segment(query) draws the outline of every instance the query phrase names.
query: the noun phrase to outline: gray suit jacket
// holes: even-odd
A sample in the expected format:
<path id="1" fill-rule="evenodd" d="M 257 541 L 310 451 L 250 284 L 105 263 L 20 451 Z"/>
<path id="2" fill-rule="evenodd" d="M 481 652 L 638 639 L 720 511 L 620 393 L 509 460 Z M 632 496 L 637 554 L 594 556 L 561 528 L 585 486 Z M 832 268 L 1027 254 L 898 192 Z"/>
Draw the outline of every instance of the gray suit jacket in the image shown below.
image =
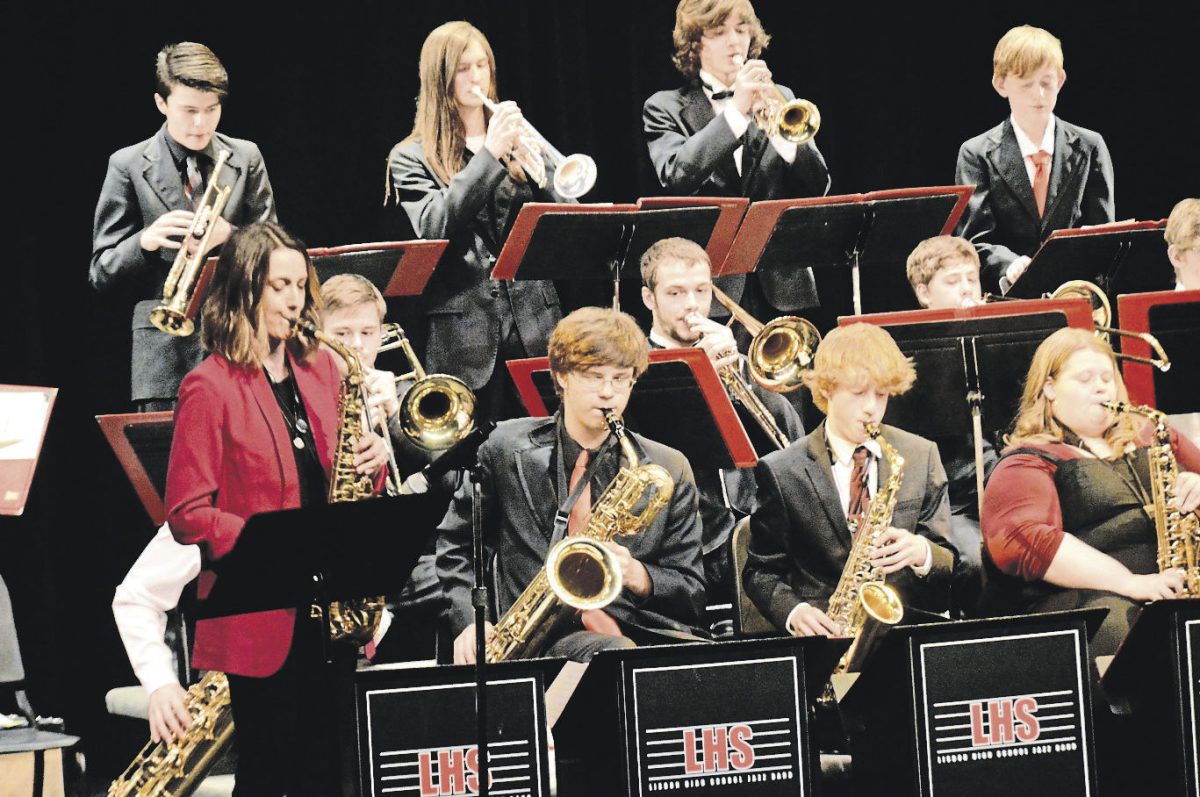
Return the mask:
<path id="1" fill-rule="evenodd" d="M 556 418 L 522 418 L 501 422 L 478 453 L 482 470 L 483 527 L 488 555 L 497 554 L 497 606 L 505 612 L 543 566 L 551 541 L 554 517 L 559 507 L 551 461 L 557 435 Z M 704 585 L 696 489 L 689 464 L 680 452 L 635 434 L 628 433 L 641 461 L 665 466 L 676 485 L 669 504 L 645 531 L 633 536 L 616 538 L 645 566 L 653 583 L 652 595 L 642 601 L 625 592 L 605 610 L 623 625 L 652 631 L 667 630 L 691 632 L 698 623 L 704 604 Z M 455 635 L 474 621 L 470 598 L 472 583 L 471 523 L 472 499 L 469 482 L 458 491 L 439 529 L 438 566 L 444 589 L 451 603 L 450 622 Z"/>
<path id="2" fill-rule="evenodd" d="M 754 201 L 796 197 L 823 196 L 830 188 L 829 171 L 821 154 L 812 140 L 799 148 L 794 163 L 786 163 L 770 143 L 767 135 L 753 121 L 742 139 L 735 138 L 725 119 L 716 117 L 698 79 L 678 89 L 661 91 L 647 99 L 643 108 L 643 125 L 653 169 L 665 193 L 672 195 L 745 196 Z M 777 309 L 790 311 L 817 304 L 812 269 L 804 268 L 784 273 L 767 271 L 757 275 L 768 301 Z M 720 278 L 718 284 L 737 302 L 743 290 L 744 277 Z M 739 176 L 733 155 L 738 146 L 743 146 L 743 174 Z M 789 88 L 779 86 L 785 97 L 794 98 Z"/>
<path id="3" fill-rule="evenodd" d="M 182 379 L 202 358 L 198 333 L 181 339 L 159 331 L 149 323 L 149 311 L 160 302 L 164 282 L 177 250 L 162 250 L 149 254 L 140 248 L 140 233 L 161 215 L 173 210 L 191 210 L 183 192 L 183 185 L 168 146 L 165 124 L 153 137 L 112 154 L 95 213 L 89 281 L 100 292 L 123 285 L 130 287 L 143 299 L 136 304 L 132 320 L 132 400 L 153 399 L 174 400 Z M 255 143 L 216 133 L 213 146 L 232 152 L 220 177 L 220 184 L 231 186 L 231 192 L 221 215 L 235 227 L 277 218 L 270 182 L 258 147 Z"/>
<path id="4" fill-rule="evenodd" d="M 763 614 L 782 630 L 788 615 L 800 601 L 825 609 L 839 579 L 853 543 L 832 473 L 822 424 L 801 441 L 761 459 L 756 471 L 759 494 L 758 506 L 751 518 L 751 540 L 743 577 L 746 592 Z M 944 609 L 957 554 L 948 542 L 949 512 L 945 477 L 936 446 L 928 440 L 890 426 L 883 426 L 883 435 L 906 460 L 891 525 L 925 536 L 932 544 L 932 567 L 925 578 L 916 577 L 909 568 L 889 576 L 888 582 L 897 588 L 905 604 L 932 611 Z M 886 482 L 889 470 L 885 461 L 880 462 L 879 484 Z"/>
<path id="5" fill-rule="evenodd" d="M 981 279 L 984 290 L 996 291 L 1007 266 L 1020 255 L 1032 256 L 1052 231 L 1115 221 L 1114 178 L 1111 158 L 1101 134 L 1056 119 L 1055 144 L 1044 217 L 1039 218 L 1033 191 L 1010 118 L 990 130 L 963 143 L 958 154 L 955 184 L 976 186 L 956 233 L 971 240 L 978 250 L 982 261 Z"/>
<path id="6" fill-rule="evenodd" d="M 420 300 L 429 323 L 425 367 L 430 373 L 448 373 L 463 379 L 472 390 L 485 386 L 498 360 L 501 317 L 511 316 L 526 356 L 545 356 L 550 333 L 562 314 L 553 282 L 521 280 L 503 283 L 490 279 L 490 273 L 518 211 L 526 201 L 562 202 L 566 199 L 528 184 L 514 182 L 504 167 L 485 149 L 476 155 L 447 184 L 431 169 L 419 142 L 398 143 L 389 154 L 389 174 L 395 195 L 419 238 L 449 238 L 449 245 Z"/>

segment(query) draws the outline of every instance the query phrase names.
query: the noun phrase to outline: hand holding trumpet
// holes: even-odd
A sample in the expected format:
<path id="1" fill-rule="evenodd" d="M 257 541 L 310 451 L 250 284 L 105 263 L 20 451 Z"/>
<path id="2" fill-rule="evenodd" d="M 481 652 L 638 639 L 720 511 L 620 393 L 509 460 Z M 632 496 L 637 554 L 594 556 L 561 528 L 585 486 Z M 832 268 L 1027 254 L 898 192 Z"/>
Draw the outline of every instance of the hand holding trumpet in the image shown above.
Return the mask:
<path id="1" fill-rule="evenodd" d="M 696 313 L 691 313 L 684 319 L 692 331 L 701 336 L 695 345 L 704 351 L 718 372 L 725 367 L 738 364 L 739 357 L 732 329 Z"/>
<path id="2" fill-rule="evenodd" d="M 737 110 L 746 117 L 768 102 L 769 94 L 774 85 L 771 73 L 764 61 L 757 59 L 744 60 L 740 57 L 735 57 L 735 61 L 741 63 L 734 80 L 732 101 Z"/>

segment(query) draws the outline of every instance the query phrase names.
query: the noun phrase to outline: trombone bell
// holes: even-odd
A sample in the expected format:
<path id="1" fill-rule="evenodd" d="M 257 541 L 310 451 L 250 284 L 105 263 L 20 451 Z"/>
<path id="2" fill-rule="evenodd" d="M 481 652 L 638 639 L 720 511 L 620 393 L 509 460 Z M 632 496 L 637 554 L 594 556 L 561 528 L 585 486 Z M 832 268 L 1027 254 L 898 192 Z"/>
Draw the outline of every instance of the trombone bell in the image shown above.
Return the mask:
<path id="1" fill-rule="evenodd" d="M 1111 335 L 1138 338 L 1148 345 L 1156 356 L 1147 358 L 1114 352 L 1117 358 L 1150 365 L 1165 373 L 1170 370 L 1171 364 L 1169 358 L 1157 338 L 1148 333 L 1142 333 L 1119 329 L 1111 326 L 1112 311 L 1108 297 L 1100 287 L 1088 280 L 1070 280 L 1057 288 L 1049 297 L 1054 299 L 1071 298 L 1081 298 L 1089 301 L 1093 309 L 1093 321 L 1096 334 L 1107 338 Z"/>
<path id="2" fill-rule="evenodd" d="M 768 390 L 782 393 L 791 392 L 801 387 L 803 373 L 811 368 L 815 350 L 820 341 L 820 335 L 814 325 L 802 318 L 794 316 L 784 316 L 773 320 L 764 326 L 754 337 L 748 349 L 747 358 L 751 376 L 757 384 Z"/>
<path id="3" fill-rule="evenodd" d="M 422 449 L 436 451 L 450 448 L 474 429 L 475 396 L 465 383 L 455 377 L 435 373 L 417 381 L 405 395 L 401 404 L 400 414 L 402 431 L 409 440 Z"/>

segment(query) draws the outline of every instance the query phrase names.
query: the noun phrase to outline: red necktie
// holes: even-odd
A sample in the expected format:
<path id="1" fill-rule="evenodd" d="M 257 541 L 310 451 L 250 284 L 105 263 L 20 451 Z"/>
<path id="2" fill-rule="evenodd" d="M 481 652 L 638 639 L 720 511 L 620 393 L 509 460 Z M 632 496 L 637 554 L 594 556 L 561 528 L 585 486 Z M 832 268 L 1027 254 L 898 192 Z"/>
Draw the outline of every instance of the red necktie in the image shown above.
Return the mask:
<path id="1" fill-rule="evenodd" d="M 853 468 L 850 476 L 849 491 L 849 500 L 847 516 L 852 532 L 857 530 L 860 525 L 870 500 L 870 491 L 868 483 L 871 454 L 865 446 L 858 446 L 853 453 Z"/>
<path id="2" fill-rule="evenodd" d="M 1045 206 L 1048 193 L 1049 177 L 1051 161 L 1051 155 L 1043 150 L 1039 151 L 1028 156 L 1035 166 L 1032 186 L 1035 200 L 1038 209 L 1039 217 L 1044 216 Z"/>
<path id="3" fill-rule="evenodd" d="M 582 489 L 570 512 L 568 519 L 567 533 L 570 537 L 579 534 L 585 530 L 591 513 L 591 486 L 589 481 Z M 615 620 L 602 609 L 582 610 L 580 617 L 583 627 L 589 631 L 614 636 L 621 636 L 622 632 Z M 570 478 L 569 490 L 572 494 L 587 470 L 589 454 L 587 449 L 582 449 L 577 459 Z"/>
<path id="4" fill-rule="evenodd" d="M 193 209 L 203 196 L 202 190 L 203 178 L 200 170 L 197 156 L 189 155 L 186 160 L 186 170 L 187 178 L 184 184 L 184 193 L 186 199 Z"/>

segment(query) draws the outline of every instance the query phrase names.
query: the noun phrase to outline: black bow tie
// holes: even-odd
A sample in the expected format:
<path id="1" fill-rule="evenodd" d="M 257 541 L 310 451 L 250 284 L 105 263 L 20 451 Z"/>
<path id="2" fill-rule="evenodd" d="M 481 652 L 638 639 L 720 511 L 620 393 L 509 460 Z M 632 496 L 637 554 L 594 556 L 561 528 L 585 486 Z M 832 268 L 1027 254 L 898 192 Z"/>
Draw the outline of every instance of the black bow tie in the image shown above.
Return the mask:
<path id="1" fill-rule="evenodd" d="M 728 99 L 734 95 L 734 90 L 729 90 L 717 91 L 710 85 L 705 82 L 704 87 L 709 91 L 711 101 L 718 101 Z"/>

